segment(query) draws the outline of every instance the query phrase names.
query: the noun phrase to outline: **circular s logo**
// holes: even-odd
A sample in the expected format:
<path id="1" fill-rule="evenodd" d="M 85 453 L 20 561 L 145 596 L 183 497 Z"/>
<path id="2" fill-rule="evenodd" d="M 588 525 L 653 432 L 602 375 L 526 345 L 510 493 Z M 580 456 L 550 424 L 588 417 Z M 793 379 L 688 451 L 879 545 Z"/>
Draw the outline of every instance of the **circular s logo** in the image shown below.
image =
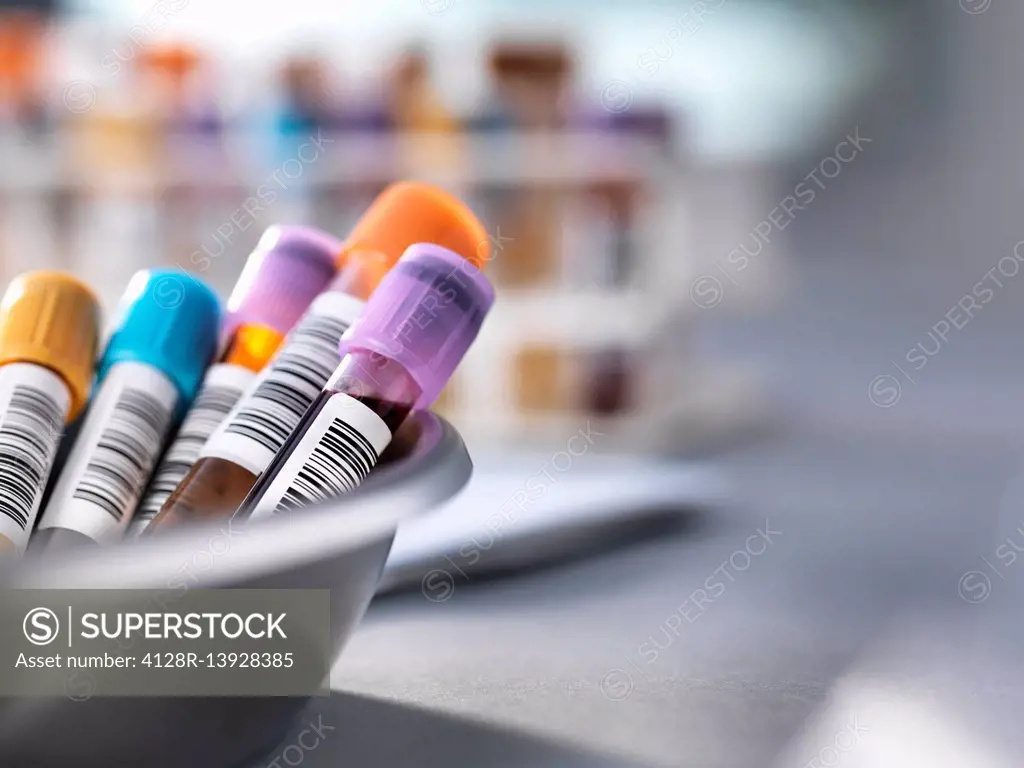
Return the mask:
<path id="1" fill-rule="evenodd" d="M 26 614 L 23 623 L 23 630 L 27 640 L 37 646 L 49 645 L 58 637 L 60 624 L 57 615 L 48 608 L 39 607 L 33 609 Z"/>
<path id="2" fill-rule="evenodd" d="M 892 375 L 885 374 L 875 377 L 869 385 L 869 400 L 876 406 L 880 408 L 891 408 L 899 402 L 901 395 L 901 387 L 899 381 Z"/>
<path id="3" fill-rule="evenodd" d="M 960 0 L 960 6 L 967 14 L 975 15 L 983 13 L 989 9 L 992 3 L 992 0 Z"/>
<path id="4" fill-rule="evenodd" d="M 158 307 L 162 309 L 174 309 L 181 305 L 185 299 L 185 287 L 181 280 L 173 276 L 168 275 L 160 278 L 156 281 L 153 287 L 153 298 Z"/>
<path id="5" fill-rule="evenodd" d="M 986 573 L 977 570 L 964 573 L 961 577 L 958 584 L 958 592 L 961 598 L 969 603 L 975 604 L 983 602 L 988 598 L 992 590 L 992 582 Z"/>
<path id="6" fill-rule="evenodd" d="M 703 275 L 694 280 L 690 288 L 690 298 L 699 309 L 708 309 L 717 306 L 722 300 L 724 293 L 722 283 L 716 278 L 709 275 Z"/>
<path id="7" fill-rule="evenodd" d="M 78 115 L 88 112 L 95 104 L 97 97 L 97 91 L 94 85 L 84 80 L 75 80 L 68 84 L 64 90 L 63 101 L 66 108 L 72 113 Z"/>
<path id="8" fill-rule="evenodd" d="M 453 8 L 455 4 L 455 0 L 421 0 L 421 4 L 428 14 L 435 16 L 441 16 L 445 14 Z"/>
<path id="9" fill-rule="evenodd" d="M 621 701 L 626 699 L 632 693 L 634 686 L 631 676 L 625 671 L 621 669 L 613 669 L 606 674 L 599 683 L 599 687 L 603 695 L 608 699 L 612 701 Z"/>
<path id="10" fill-rule="evenodd" d="M 433 569 L 423 577 L 421 585 L 423 595 L 432 602 L 439 603 L 447 601 L 455 591 L 455 585 L 454 580 L 448 572 L 442 569 Z"/>
<path id="11" fill-rule="evenodd" d="M 613 80 L 603 87 L 600 96 L 600 101 L 603 107 L 609 112 L 615 114 L 620 114 L 629 110 L 632 106 L 634 97 L 632 88 L 626 82 L 619 80 Z"/>
<path id="12" fill-rule="evenodd" d="M 96 689 L 96 680 L 89 672 L 82 670 L 76 670 L 65 682 L 65 693 L 70 700 L 77 702 L 87 701 L 92 697 Z"/>

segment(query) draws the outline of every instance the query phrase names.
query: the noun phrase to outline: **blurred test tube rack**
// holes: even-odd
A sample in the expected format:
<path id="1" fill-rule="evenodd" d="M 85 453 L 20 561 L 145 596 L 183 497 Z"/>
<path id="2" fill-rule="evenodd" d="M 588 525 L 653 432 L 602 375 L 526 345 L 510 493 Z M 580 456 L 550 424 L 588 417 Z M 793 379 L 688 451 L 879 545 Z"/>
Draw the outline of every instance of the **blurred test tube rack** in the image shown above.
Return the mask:
<path id="1" fill-rule="evenodd" d="M 396 178 L 419 178 L 461 193 L 485 217 L 495 253 L 488 269 L 501 297 L 476 344 L 437 406 L 472 439 L 558 446 L 588 421 L 606 448 L 672 451 L 735 431 L 762 417 L 759 386 L 750 372 L 700 362 L 691 341 L 697 307 L 688 295 L 696 273 L 692 250 L 692 174 L 686 159 L 647 136 L 596 130 L 515 130 L 496 133 L 320 133 L 275 166 L 253 160 L 258 134 L 229 127 L 215 149 L 165 131 L 158 145 L 95 162 L 82 135 L 40 134 L 28 139 L 12 130 L 0 137 L 0 268 L 4 281 L 29 268 L 64 268 L 94 284 L 108 307 L 122 289 L 123 276 L 143 267 L 178 264 L 226 291 L 260 232 L 272 223 L 310 223 L 341 235 L 372 194 Z"/>

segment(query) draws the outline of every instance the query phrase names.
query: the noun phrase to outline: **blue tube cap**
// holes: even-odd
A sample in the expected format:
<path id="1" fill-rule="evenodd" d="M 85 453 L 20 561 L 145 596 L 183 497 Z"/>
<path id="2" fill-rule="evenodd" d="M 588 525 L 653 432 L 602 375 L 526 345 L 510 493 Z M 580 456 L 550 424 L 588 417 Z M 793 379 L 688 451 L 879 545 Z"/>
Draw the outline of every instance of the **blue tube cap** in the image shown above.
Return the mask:
<path id="1" fill-rule="evenodd" d="M 152 269 L 135 272 L 118 306 L 114 329 L 101 357 L 97 373 L 100 381 L 116 363 L 131 362 L 149 365 L 159 370 L 173 382 L 181 397 L 181 406 L 186 407 L 196 394 L 206 370 L 217 350 L 222 306 L 215 292 L 195 277 L 180 270 L 166 269 Z"/>

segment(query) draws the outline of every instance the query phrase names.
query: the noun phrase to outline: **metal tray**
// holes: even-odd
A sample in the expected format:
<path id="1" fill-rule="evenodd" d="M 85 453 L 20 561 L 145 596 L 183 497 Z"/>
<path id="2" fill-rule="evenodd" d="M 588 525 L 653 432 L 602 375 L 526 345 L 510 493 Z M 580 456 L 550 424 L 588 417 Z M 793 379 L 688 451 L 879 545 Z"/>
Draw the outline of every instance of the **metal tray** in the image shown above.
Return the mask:
<path id="1" fill-rule="evenodd" d="M 193 588 L 330 588 L 332 639 L 335 659 L 361 618 L 374 593 L 399 523 L 405 518 L 429 510 L 454 496 L 467 482 L 473 468 L 461 437 L 450 424 L 426 411 L 408 420 L 382 458 L 382 466 L 356 491 L 342 500 L 255 525 L 230 538 L 210 557 L 212 537 L 224 538 L 223 524 L 203 524 L 138 543 L 83 551 L 58 563 L 28 557 L 0 571 L 0 584 L 9 589 L 160 589 L 180 584 L 185 570 Z M 306 698 L 83 698 L 72 692 L 68 698 L 0 698 L 0 766 L 54 768 L 58 766 L 177 768 L 184 766 L 227 768 L 246 764 L 271 750 L 286 733 L 294 716 L 308 704 Z"/>

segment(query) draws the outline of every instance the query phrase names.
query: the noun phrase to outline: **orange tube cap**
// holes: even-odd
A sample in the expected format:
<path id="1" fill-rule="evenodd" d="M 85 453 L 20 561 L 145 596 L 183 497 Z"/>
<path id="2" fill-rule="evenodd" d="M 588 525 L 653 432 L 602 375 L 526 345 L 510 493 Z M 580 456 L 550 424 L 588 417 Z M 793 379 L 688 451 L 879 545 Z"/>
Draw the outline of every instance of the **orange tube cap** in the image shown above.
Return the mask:
<path id="1" fill-rule="evenodd" d="M 377 197 L 359 220 L 344 243 L 338 261 L 338 268 L 342 269 L 354 253 L 363 253 L 380 261 L 385 271 L 393 266 L 409 246 L 419 243 L 431 243 L 455 252 L 480 269 L 490 259 L 490 242 L 483 224 L 463 202 L 443 189 L 423 182 L 401 181 L 390 185 Z"/>

